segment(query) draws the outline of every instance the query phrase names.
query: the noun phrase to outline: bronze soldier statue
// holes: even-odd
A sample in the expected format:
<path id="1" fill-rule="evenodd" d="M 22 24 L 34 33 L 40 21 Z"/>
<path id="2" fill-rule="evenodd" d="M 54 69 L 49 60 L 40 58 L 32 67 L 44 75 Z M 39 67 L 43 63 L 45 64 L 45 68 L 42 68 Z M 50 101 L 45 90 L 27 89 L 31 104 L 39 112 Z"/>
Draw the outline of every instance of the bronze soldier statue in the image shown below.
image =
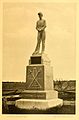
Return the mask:
<path id="1" fill-rule="evenodd" d="M 45 39 L 46 35 L 45 34 L 46 22 L 43 18 L 42 20 L 43 14 L 40 12 L 38 13 L 39 19 L 36 24 L 36 29 L 38 32 L 37 39 L 37 43 L 36 48 L 33 54 L 39 54 L 40 49 L 40 45 L 42 41 L 42 48 L 41 53 L 43 53 L 45 49 Z"/>

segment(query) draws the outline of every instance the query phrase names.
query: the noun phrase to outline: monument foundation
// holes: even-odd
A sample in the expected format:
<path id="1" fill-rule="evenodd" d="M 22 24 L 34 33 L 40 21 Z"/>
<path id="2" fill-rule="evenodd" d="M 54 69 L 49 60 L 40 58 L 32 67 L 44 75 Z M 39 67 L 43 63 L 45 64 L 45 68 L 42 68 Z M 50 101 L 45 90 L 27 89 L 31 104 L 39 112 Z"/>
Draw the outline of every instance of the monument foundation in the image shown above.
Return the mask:
<path id="1" fill-rule="evenodd" d="M 17 100 L 15 105 L 19 108 L 24 109 L 47 109 L 58 106 L 63 105 L 63 101 L 62 99 L 58 99 L 58 92 L 54 90 L 53 81 L 53 68 L 51 67 L 51 63 L 48 57 L 47 58 L 47 54 L 43 53 L 44 54 L 33 55 L 30 57 L 29 64 L 26 68 L 26 89 L 20 94 L 21 98 L 22 99 Z"/>

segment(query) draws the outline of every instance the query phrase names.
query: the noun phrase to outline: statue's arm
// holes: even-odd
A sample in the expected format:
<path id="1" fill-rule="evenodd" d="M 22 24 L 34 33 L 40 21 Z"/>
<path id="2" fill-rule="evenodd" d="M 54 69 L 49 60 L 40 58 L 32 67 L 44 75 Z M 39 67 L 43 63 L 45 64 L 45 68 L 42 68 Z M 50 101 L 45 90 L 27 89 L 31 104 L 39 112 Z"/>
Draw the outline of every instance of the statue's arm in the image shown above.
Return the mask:
<path id="1" fill-rule="evenodd" d="M 41 31 L 45 29 L 46 27 L 46 21 L 44 19 L 44 24 L 41 28 Z"/>
<path id="2" fill-rule="evenodd" d="M 38 26 L 38 21 L 36 24 L 36 30 L 39 31 L 40 31 L 40 28 Z"/>

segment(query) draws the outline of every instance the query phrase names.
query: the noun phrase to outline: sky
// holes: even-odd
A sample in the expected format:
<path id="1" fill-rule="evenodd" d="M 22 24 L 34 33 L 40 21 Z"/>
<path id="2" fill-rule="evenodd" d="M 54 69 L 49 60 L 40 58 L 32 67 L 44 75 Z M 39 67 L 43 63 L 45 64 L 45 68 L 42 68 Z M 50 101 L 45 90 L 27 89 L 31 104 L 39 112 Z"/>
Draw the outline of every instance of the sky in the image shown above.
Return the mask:
<path id="1" fill-rule="evenodd" d="M 37 41 L 37 32 L 35 28 L 36 26 L 36 22 L 38 19 L 38 12 L 42 12 L 43 14 L 43 19 L 47 20 L 46 21 L 47 28 L 46 29 L 46 48 L 45 53 L 48 54 L 49 59 L 51 60 L 51 64 L 53 67 L 53 77 L 56 81 L 56 79 L 68 80 L 72 80 L 76 79 L 76 75 L 75 77 L 76 71 L 76 24 L 76 5 L 73 3 L 4 3 L 3 6 L 3 81 L 15 81 L 13 82 L 22 81 L 26 81 L 26 67 L 29 63 L 29 59 L 32 54 L 34 51 Z"/>

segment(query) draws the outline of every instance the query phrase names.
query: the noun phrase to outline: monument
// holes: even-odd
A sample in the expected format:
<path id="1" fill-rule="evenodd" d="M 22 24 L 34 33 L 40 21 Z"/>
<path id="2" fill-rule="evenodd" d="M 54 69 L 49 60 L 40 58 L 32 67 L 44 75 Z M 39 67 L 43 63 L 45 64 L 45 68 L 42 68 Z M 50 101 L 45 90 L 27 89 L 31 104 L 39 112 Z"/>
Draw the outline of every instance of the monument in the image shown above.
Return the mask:
<path id="1" fill-rule="evenodd" d="M 46 34 L 45 36 L 46 21 L 42 19 L 43 15 L 41 12 L 38 13 L 39 19 L 36 24 L 36 28 L 38 32 L 37 41 L 36 49 L 35 50 L 30 58 L 29 63 L 29 64 L 26 68 L 26 89 L 20 94 L 21 98 L 22 99 L 17 100 L 15 105 L 19 108 L 24 109 L 37 109 L 42 110 L 47 109 L 58 106 L 63 105 L 63 100 L 59 99 L 58 98 L 58 92 L 54 90 L 53 81 L 53 68 L 51 66 L 51 62 L 48 57 L 46 53 L 45 52 L 45 40 Z M 42 41 L 42 49 L 40 53 L 40 45 Z"/>

